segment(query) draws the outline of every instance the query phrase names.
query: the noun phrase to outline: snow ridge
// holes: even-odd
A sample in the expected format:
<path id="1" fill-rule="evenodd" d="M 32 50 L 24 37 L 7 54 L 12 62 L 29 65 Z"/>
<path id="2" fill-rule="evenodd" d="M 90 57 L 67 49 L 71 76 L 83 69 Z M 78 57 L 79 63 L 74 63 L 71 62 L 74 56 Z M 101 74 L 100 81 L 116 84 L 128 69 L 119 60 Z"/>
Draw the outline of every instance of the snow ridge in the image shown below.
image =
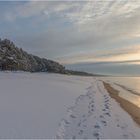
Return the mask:
<path id="1" fill-rule="evenodd" d="M 140 130 L 135 124 L 129 115 L 116 103 L 114 99 L 111 98 L 106 90 L 103 85 L 102 81 L 98 80 L 99 79 L 94 78 L 92 83 L 91 84 L 86 90 L 87 91 L 85 95 L 80 95 L 75 101 L 75 105 L 71 107 L 67 110 L 67 113 L 66 118 L 61 120 L 59 127 L 56 137 L 58 139 L 100 139 L 104 138 L 111 139 L 115 138 L 120 139 L 120 138 L 124 139 L 129 138 L 133 139 L 136 138 L 140 138 L 139 130 Z"/>

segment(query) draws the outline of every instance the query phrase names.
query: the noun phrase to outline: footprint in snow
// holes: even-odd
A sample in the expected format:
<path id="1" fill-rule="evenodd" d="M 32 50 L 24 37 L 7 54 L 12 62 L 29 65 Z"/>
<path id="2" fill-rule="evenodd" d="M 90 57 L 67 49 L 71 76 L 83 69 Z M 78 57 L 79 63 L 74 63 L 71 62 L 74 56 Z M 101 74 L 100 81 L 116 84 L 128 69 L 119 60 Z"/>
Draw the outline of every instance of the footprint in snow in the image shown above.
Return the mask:
<path id="1" fill-rule="evenodd" d="M 129 137 L 127 134 L 123 134 L 123 138 L 126 139 L 130 138 Z"/>
<path id="2" fill-rule="evenodd" d="M 99 138 L 99 133 L 98 132 L 94 132 L 93 135 L 94 136 L 97 138 Z"/>
<path id="3" fill-rule="evenodd" d="M 109 110 L 109 106 L 105 104 L 106 105 L 104 105 L 106 110 Z"/>
<path id="4" fill-rule="evenodd" d="M 121 126 L 121 129 L 125 129 L 129 126 L 126 124 L 125 124 Z"/>
<path id="5" fill-rule="evenodd" d="M 76 103 L 77 103 L 85 98 L 85 95 L 81 95 L 76 99 Z"/>
<path id="6" fill-rule="evenodd" d="M 95 139 L 100 139 L 101 135 L 100 132 L 96 131 L 93 132 L 93 137 L 97 138 Z"/>
<path id="7" fill-rule="evenodd" d="M 66 125 L 72 124 L 70 122 L 65 119 L 63 119 L 62 122 L 64 122 L 65 126 Z"/>
<path id="8" fill-rule="evenodd" d="M 79 127 L 81 126 L 81 121 L 76 125 Z"/>
<path id="9" fill-rule="evenodd" d="M 90 112 L 94 112 L 94 104 L 89 104 L 88 108 Z"/>
<path id="10" fill-rule="evenodd" d="M 76 136 L 72 136 L 72 139 L 76 139 Z"/>
<path id="11" fill-rule="evenodd" d="M 108 111 L 107 113 L 103 113 L 106 115 L 110 117 L 111 117 L 111 115 Z"/>
<path id="12" fill-rule="evenodd" d="M 94 124 L 94 128 L 99 129 L 100 129 L 100 126 L 96 124 L 95 126 Z"/>
<path id="13" fill-rule="evenodd" d="M 107 126 L 107 122 L 103 120 L 101 120 L 101 123 L 105 126 Z"/>
<path id="14" fill-rule="evenodd" d="M 75 115 L 71 114 L 70 117 L 74 119 L 77 118 Z"/>
<path id="15" fill-rule="evenodd" d="M 84 131 L 82 130 L 80 130 L 78 134 L 81 135 L 82 135 Z"/>

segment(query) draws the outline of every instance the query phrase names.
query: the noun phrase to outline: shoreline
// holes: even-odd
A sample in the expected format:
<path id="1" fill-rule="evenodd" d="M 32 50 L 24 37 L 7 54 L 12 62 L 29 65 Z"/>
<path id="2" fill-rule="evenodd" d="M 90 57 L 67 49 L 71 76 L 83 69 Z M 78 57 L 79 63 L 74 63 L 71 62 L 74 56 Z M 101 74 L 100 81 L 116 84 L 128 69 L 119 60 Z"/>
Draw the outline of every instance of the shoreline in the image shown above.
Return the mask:
<path id="1" fill-rule="evenodd" d="M 131 116 L 135 123 L 136 122 L 140 127 L 140 108 L 129 101 L 119 96 L 119 91 L 111 87 L 111 85 L 103 81 L 103 84 L 105 88 L 108 92 L 111 97 L 111 98 L 115 99 L 126 112 Z"/>
<path id="2" fill-rule="evenodd" d="M 132 90 L 133 89 L 129 89 L 122 85 L 115 83 L 116 85 L 124 89 L 124 90 L 128 90 L 127 91 L 138 96 L 140 96 L 140 93 L 137 92 Z"/>

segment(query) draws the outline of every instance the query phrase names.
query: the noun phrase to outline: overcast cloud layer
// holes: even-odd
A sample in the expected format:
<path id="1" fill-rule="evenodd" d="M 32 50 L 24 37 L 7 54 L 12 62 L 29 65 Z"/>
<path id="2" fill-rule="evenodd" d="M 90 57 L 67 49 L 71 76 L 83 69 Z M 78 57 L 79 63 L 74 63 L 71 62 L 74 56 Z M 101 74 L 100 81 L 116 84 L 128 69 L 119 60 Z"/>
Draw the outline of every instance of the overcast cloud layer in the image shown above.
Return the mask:
<path id="1" fill-rule="evenodd" d="M 91 62 L 118 61 L 129 61 L 138 62 L 140 59 L 140 0 L 94 0 L 92 1 L 70 1 L 66 2 L 56 1 L 46 1 L 38 2 L 40 1 L 10 2 L 0 2 L 0 31 L 1 29 L 0 37 L 4 38 L 8 38 L 14 41 L 18 46 L 23 48 L 31 53 L 44 57 L 59 61 L 59 62 L 67 64 L 68 63 Z"/>

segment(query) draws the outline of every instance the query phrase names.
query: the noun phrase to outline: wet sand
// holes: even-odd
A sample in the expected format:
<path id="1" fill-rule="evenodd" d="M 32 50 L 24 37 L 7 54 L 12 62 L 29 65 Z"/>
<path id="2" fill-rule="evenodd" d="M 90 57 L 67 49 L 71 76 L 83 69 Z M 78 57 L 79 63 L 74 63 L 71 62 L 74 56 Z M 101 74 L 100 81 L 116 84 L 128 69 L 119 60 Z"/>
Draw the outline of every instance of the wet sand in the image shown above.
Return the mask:
<path id="1" fill-rule="evenodd" d="M 119 96 L 119 91 L 111 87 L 110 84 L 109 84 L 105 82 L 103 82 L 104 85 L 106 89 L 112 98 L 114 98 L 120 105 L 124 110 L 128 112 L 136 123 L 140 126 L 140 108 L 127 100 Z"/>

